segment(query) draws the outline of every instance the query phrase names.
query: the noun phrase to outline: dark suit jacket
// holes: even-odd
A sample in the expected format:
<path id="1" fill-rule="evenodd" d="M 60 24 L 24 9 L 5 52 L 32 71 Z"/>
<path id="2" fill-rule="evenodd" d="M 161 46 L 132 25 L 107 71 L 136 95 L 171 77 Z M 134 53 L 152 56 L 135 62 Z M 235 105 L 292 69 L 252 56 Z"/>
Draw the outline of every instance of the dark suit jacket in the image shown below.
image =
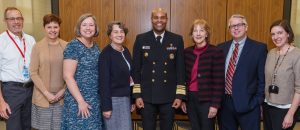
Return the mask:
<path id="1" fill-rule="evenodd" d="M 185 83 L 183 51 L 183 41 L 182 36 L 166 31 L 163 39 L 162 44 L 156 43 L 155 36 L 152 30 L 145 33 L 137 35 L 133 50 L 133 76 L 135 84 L 133 88 L 133 97 L 135 98 L 142 97 L 145 102 L 157 104 L 173 102 L 175 98 L 181 99 L 185 98 L 186 92 L 184 83 Z"/>
<path id="2" fill-rule="evenodd" d="M 265 62 L 267 54 L 267 49 L 266 44 L 261 43 L 253 40 L 249 38 L 247 38 L 244 46 L 239 58 L 233 78 L 232 85 L 232 96 L 234 105 L 237 112 L 247 112 L 257 107 L 262 103 L 264 99 L 264 94 L 265 80 L 264 72 Z M 232 40 L 226 42 L 219 45 L 219 47 L 223 49 L 224 55 L 227 56 Z"/>

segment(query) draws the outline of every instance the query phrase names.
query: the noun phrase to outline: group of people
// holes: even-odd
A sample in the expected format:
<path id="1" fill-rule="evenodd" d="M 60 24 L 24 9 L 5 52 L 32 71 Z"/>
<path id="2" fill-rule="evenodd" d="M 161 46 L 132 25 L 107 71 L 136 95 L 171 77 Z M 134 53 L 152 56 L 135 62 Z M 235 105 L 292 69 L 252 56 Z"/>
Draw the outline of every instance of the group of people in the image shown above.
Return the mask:
<path id="1" fill-rule="evenodd" d="M 158 121 L 161 130 L 172 130 L 175 110 L 180 109 L 188 115 L 193 130 L 214 130 L 217 118 L 220 130 L 238 130 L 239 126 L 243 130 L 260 130 L 261 110 L 263 114 L 264 130 L 292 130 L 300 113 L 299 105 L 300 101 L 300 49 L 294 46 L 294 34 L 290 25 L 286 20 L 275 21 L 270 28 L 271 38 L 276 47 L 267 53 L 266 44 L 253 40 L 247 36 L 248 25 L 245 17 L 238 14 L 232 15 L 228 21 L 228 26 L 232 39 L 216 46 L 210 43 L 211 29 L 207 22 L 202 19 L 196 19 L 193 23 L 190 30 L 191 41 L 193 45 L 184 49 L 183 37 L 166 30 L 168 16 L 165 10 L 161 8 L 154 9 L 151 14 L 152 29 L 148 32 L 137 35 L 134 45 L 132 56 L 124 44 L 128 29 L 123 22 L 115 21 L 110 22 L 107 27 L 107 35 L 111 42 L 101 51 L 93 39 L 99 35 L 99 27 L 94 16 L 88 13 L 80 16 L 75 27 L 75 38 L 68 43 L 59 38 L 61 19 L 54 14 L 44 15 L 43 22 L 45 37 L 36 43 L 33 37 L 23 32 L 23 23 L 24 19 L 20 10 L 14 7 L 7 7 L 4 13 L 4 20 L 7 26 L 7 30 L 0 34 L 0 116 L 6 119 L 6 130 L 31 130 L 31 128 L 42 130 L 58 129 L 65 130 L 103 130 L 132 130 L 131 113 L 136 110 L 141 114 L 143 130 L 155 130 Z"/>

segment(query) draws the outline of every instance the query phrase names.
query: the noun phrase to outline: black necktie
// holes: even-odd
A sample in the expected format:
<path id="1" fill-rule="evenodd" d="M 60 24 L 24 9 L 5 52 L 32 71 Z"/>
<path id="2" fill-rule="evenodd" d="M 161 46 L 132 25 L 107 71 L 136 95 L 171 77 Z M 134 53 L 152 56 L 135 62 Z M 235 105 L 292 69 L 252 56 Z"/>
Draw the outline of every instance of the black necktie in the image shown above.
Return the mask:
<path id="1" fill-rule="evenodd" d="M 156 42 L 161 44 L 160 40 L 161 40 L 162 37 L 161 36 L 157 36 L 156 38 Z"/>

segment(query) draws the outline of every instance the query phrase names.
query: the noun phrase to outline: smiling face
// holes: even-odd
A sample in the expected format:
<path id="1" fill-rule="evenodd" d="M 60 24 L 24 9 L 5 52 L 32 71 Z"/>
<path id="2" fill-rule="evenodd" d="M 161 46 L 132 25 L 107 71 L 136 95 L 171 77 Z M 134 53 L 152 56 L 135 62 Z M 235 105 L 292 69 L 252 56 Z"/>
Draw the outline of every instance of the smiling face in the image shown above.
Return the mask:
<path id="1" fill-rule="evenodd" d="M 92 17 L 89 17 L 85 19 L 85 21 L 84 19 L 80 25 L 80 31 L 81 37 L 87 38 L 91 38 L 94 37 L 96 31 L 96 27 L 95 22 Z"/>
<path id="2" fill-rule="evenodd" d="M 152 12 L 152 16 L 151 18 L 153 31 L 158 34 L 162 34 L 166 29 L 167 22 L 168 18 L 167 17 L 167 13 L 162 10 L 163 9 L 159 9 L 157 10 Z"/>
<path id="3" fill-rule="evenodd" d="M 109 37 L 111 40 L 113 44 L 122 44 L 125 40 L 125 33 L 123 29 L 121 29 L 119 25 L 116 24 L 112 26 L 112 30 L 110 35 L 109 36 Z"/>
<path id="4" fill-rule="evenodd" d="M 23 23 L 23 19 L 24 21 L 22 14 L 17 10 L 8 10 L 6 13 L 5 18 L 6 26 L 7 24 L 7 29 L 10 31 L 14 34 L 18 36 L 21 36 L 22 35 Z"/>
<path id="5" fill-rule="evenodd" d="M 247 29 L 248 27 L 244 20 L 242 18 L 232 17 L 229 21 L 229 32 L 230 32 L 232 36 L 235 41 L 239 41 L 243 39 L 246 35 Z"/>
<path id="6" fill-rule="evenodd" d="M 56 22 L 51 22 L 47 24 L 46 24 L 44 28 L 46 35 L 46 37 L 53 40 L 57 39 L 59 35 L 60 27 L 58 23 Z"/>
<path id="7" fill-rule="evenodd" d="M 285 31 L 283 27 L 279 26 L 274 26 L 273 28 L 272 26 L 271 32 L 271 36 L 272 40 L 276 47 L 282 48 L 284 46 L 289 44 L 288 42 L 289 34 Z"/>
<path id="8" fill-rule="evenodd" d="M 196 45 L 206 45 L 206 39 L 208 35 L 206 30 L 205 30 L 203 26 L 199 25 L 195 25 L 193 30 L 192 35 L 193 41 L 194 41 Z"/>

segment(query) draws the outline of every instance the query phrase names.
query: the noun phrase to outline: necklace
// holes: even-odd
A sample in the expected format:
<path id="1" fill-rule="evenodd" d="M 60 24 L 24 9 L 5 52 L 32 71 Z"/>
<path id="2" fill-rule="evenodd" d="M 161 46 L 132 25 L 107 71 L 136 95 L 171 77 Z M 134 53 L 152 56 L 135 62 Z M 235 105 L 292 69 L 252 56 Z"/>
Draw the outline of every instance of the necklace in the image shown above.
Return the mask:
<path id="1" fill-rule="evenodd" d="M 111 44 L 112 48 L 117 51 L 122 52 L 123 52 L 124 49 L 123 46 L 118 46 L 112 43 Z"/>

